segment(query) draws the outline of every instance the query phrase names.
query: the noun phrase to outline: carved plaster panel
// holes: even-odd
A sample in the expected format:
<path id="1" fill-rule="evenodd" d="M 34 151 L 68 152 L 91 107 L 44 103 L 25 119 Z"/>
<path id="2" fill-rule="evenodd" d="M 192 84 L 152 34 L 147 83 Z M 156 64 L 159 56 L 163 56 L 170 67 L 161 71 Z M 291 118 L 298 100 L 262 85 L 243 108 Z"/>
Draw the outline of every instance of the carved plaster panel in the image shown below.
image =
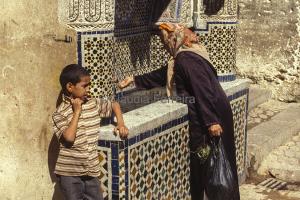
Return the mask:
<path id="1" fill-rule="evenodd" d="M 94 30 L 95 29 L 99 30 L 100 29 L 112 29 L 114 24 L 114 0 L 59 0 L 59 19 L 62 23 L 66 24 L 71 27 L 78 31 Z"/>

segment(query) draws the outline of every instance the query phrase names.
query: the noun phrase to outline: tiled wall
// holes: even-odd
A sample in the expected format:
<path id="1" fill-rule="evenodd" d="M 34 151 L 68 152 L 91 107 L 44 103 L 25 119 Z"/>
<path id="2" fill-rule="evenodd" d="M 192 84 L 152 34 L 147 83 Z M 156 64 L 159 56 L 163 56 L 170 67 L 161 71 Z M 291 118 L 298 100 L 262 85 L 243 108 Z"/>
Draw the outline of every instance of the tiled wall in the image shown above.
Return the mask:
<path id="1" fill-rule="evenodd" d="M 78 33 L 78 49 L 79 63 L 86 67 L 90 71 L 92 80 L 91 93 L 96 97 L 108 97 L 114 95 L 115 85 L 113 81 L 113 77 L 121 80 L 128 75 L 132 74 L 137 75 L 146 73 L 165 65 L 167 62 L 169 57 L 165 50 L 163 49 L 158 36 L 145 32 L 119 37 L 115 37 L 113 32 L 103 32 L 90 32 Z"/>
<path id="2" fill-rule="evenodd" d="M 246 177 L 247 165 L 247 148 L 246 150 L 247 144 L 247 125 L 248 99 L 248 95 L 249 91 L 250 90 L 247 89 L 240 91 L 229 97 L 233 114 L 234 127 L 235 141 L 236 151 L 237 169 L 240 181 L 244 181 Z"/>
<path id="3" fill-rule="evenodd" d="M 204 14 L 204 7 L 201 0 L 196 0 L 197 7 L 194 11 L 194 26 L 196 31 L 200 38 L 200 42 L 206 46 L 209 52 L 212 61 L 214 65 L 218 72 L 219 80 L 223 82 L 231 81 L 235 80 L 236 62 L 236 39 L 237 17 L 237 0 L 225 0 L 224 6 L 216 15 L 208 16 Z"/>
<path id="4" fill-rule="evenodd" d="M 120 80 L 129 75 L 143 74 L 158 68 L 166 64 L 169 56 L 163 48 L 159 38 L 152 30 L 152 24 L 153 16 L 159 7 L 156 0 L 130 1 L 118 0 L 113 3 L 115 9 L 110 11 L 111 7 L 103 7 L 106 13 L 105 15 L 111 16 L 110 12 L 114 12 L 113 13 L 113 18 L 107 17 L 112 21 L 107 20 L 94 22 L 86 20 L 92 18 L 86 16 L 89 10 L 94 10 L 97 14 L 97 3 L 89 5 L 79 2 L 83 2 L 78 0 L 80 6 L 74 6 L 74 4 L 70 4 L 71 13 L 78 13 L 78 19 L 85 20 L 82 27 L 78 29 L 78 62 L 90 70 L 92 75 L 92 95 L 96 97 L 108 97 L 113 95 L 116 91 L 114 80 Z M 200 42 L 207 47 L 212 61 L 218 72 L 220 81 L 230 81 L 235 80 L 236 36 L 236 30 L 237 20 L 236 13 L 236 0 L 225 1 L 225 7 L 216 15 L 208 17 L 204 14 L 202 9 L 195 15 L 201 23 L 197 23 L 194 19 L 194 26 L 199 37 Z M 191 25 L 191 21 L 192 13 L 190 0 L 173 0 L 159 19 L 159 21 L 168 21 L 179 22 Z M 69 25 L 80 24 L 78 20 L 69 21 Z M 95 24 L 94 31 L 86 31 L 87 28 Z M 90 5 L 95 5 L 94 7 L 87 9 Z M 106 26 L 110 23 L 114 24 L 111 26 Z"/>
<path id="5" fill-rule="evenodd" d="M 99 0 L 95 0 L 90 4 L 82 3 L 82 1 L 77 0 L 79 6 L 73 6 L 76 4 L 71 3 L 69 9 L 73 15 L 77 14 L 78 18 L 73 17 L 68 24 L 72 27 L 81 23 L 82 27 L 78 28 L 78 62 L 90 70 L 92 77 L 92 95 L 96 97 L 108 97 L 115 94 L 116 88 L 113 80 L 121 80 L 127 75 L 135 74 L 134 75 L 146 73 L 162 66 L 166 65 L 169 56 L 163 48 L 159 38 L 152 30 L 153 18 L 158 13 L 163 15 L 157 20 L 162 21 L 180 22 L 188 25 L 192 25 L 192 8 L 191 0 L 172 0 L 164 12 L 160 12 L 160 1 L 156 0 L 135 0 L 131 1 L 117 0 L 113 3 L 113 7 L 107 6 L 101 6 L 108 18 L 102 18 L 103 12 L 97 22 L 91 21 L 91 12 L 97 13 L 97 7 Z M 235 80 L 236 36 L 236 31 L 237 19 L 236 14 L 237 4 L 236 0 L 225 1 L 225 7 L 216 15 L 208 17 L 199 11 L 197 15 L 201 23 L 194 23 L 198 35 L 201 43 L 207 47 L 212 61 L 218 72 L 220 81 L 231 81 Z M 95 25 L 92 31 L 87 31 L 88 27 Z M 112 26 L 107 26 L 112 23 Z"/>
<path id="6" fill-rule="evenodd" d="M 197 30 L 199 37 L 201 43 L 205 45 L 209 53 L 212 62 L 217 70 L 219 77 L 219 81 L 231 81 L 235 79 L 236 52 L 236 24 L 230 24 L 232 23 L 226 24 L 227 23 L 220 24 L 212 23 L 208 25 L 208 31 L 203 31 Z"/>
<path id="7" fill-rule="evenodd" d="M 134 74 L 134 75 L 146 73 L 158 68 L 166 64 L 168 60 L 169 56 L 163 48 L 158 36 L 152 32 L 153 21 L 153 14 L 159 10 L 160 1 L 154 0 L 134 0 L 130 1 L 118 0 L 114 2 L 113 19 L 113 27 L 107 26 L 108 21 L 93 23 L 81 16 L 81 20 L 85 19 L 85 23 L 82 23 L 81 31 L 78 31 L 78 62 L 91 71 L 92 83 L 92 88 L 91 92 L 94 97 L 109 97 L 115 94 L 115 84 L 113 80 L 120 80 L 129 75 Z M 189 1 L 173 0 L 163 14 L 160 20 L 165 20 L 178 21 L 180 17 L 180 13 L 182 2 L 185 6 Z M 72 5 L 72 13 L 87 13 L 87 6 L 96 5 L 98 1 L 92 1 L 96 4 L 85 4 L 81 7 Z M 87 27 L 91 26 L 96 23 L 95 31 L 86 31 Z M 79 25 L 79 21 L 71 21 L 68 26 L 73 26 L 75 22 Z M 187 10 L 182 13 L 183 17 L 188 17 Z M 98 7 L 94 6 L 92 10 L 97 11 Z M 104 10 L 109 14 L 110 10 Z M 75 12 L 76 8 L 80 10 Z"/>
<path id="8" fill-rule="evenodd" d="M 123 141 L 99 141 L 99 156 L 101 163 L 103 172 L 101 178 L 105 192 L 105 199 L 150 199 L 189 199 L 189 160 L 187 115 L 159 126 Z M 237 163 L 239 179 L 242 180 L 245 178 L 246 166 L 246 147 L 247 143 L 246 132 L 246 118 L 248 98 L 248 89 L 244 89 L 229 96 L 234 117 L 235 142 Z"/>
<path id="9" fill-rule="evenodd" d="M 124 141 L 115 142 L 99 140 L 99 153 L 102 166 L 103 174 L 100 179 L 103 184 L 105 192 L 105 199 L 169 199 L 185 199 L 189 194 L 189 161 L 187 116 L 183 116 L 160 126 L 139 134 Z"/>

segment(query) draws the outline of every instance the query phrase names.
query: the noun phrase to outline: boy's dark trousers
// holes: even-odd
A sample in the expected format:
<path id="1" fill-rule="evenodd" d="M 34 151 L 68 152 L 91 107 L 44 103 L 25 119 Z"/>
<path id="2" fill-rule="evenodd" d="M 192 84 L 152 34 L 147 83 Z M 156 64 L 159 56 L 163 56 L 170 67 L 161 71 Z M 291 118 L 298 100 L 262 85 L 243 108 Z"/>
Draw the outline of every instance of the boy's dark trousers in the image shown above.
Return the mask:
<path id="1" fill-rule="evenodd" d="M 98 178 L 97 177 L 83 176 L 58 176 L 59 183 L 63 194 L 66 200 L 103 200 L 103 196 L 100 190 L 100 182 Z"/>

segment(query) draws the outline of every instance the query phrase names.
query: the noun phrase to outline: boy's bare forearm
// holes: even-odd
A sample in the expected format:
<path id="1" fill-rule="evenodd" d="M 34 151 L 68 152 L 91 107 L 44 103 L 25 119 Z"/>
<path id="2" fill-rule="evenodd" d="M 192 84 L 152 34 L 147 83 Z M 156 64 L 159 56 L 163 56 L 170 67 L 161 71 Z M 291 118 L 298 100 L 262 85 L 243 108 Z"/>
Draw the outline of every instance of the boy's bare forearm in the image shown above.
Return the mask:
<path id="1" fill-rule="evenodd" d="M 73 115 L 73 117 L 70 123 L 68 128 L 67 128 L 63 134 L 63 136 L 65 140 L 66 141 L 72 143 L 75 141 L 76 135 L 78 124 L 80 113 L 81 112 L 74 112 Z"/>
<path id="2" fill-rule="evenodd" d="M 115 113 L 117 120 L 117 127 L 115 128 L 115 132 L 118 133 L 121 138 L 127 138 L 128 134 L 128 128 L 125 126 L 122 114 L 121 108 L 118 102 L 114 102 L 112 106 L 113 112 Z"/>
<path id="3" fill-rule="evenodd" d="M 112 108 L 114 113 L 115 113 L 116 118 L 117 120 L 117 124 L 120 125 L 124 125 L 124 122 L 121 109 L 120 104 L 117 102 L 113 102 Z"/>

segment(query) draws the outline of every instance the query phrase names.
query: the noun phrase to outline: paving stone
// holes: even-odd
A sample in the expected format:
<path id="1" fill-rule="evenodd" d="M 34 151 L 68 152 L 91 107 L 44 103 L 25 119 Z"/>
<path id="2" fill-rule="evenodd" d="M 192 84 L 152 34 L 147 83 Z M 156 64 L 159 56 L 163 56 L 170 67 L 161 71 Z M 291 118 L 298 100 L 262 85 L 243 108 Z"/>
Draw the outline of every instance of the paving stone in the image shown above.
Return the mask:
<path id="1" fill-rule="evenodd" d="M 296 158 L 297 156 L 297 152 L 291 151 L 286 151 L 284 155 L 286 155 L 288 157 L 292 158 Z"/>
<path id="2" fill-rule="evenodd" d="M 244 185 L 240 186 L 240 192 L 241 200 L 274 200 L 274 196 L 276 200 L 296 200 L 300 199 L 300 191 L 280 190 L 279 191 L 268 189 L 263 187 L 257 186 L 253 184 L 242 184 Z"/>
<path id="3" fill-rule="evenodd" d="M 255 185 L 249 184 L 245 184 L 240 187 L 240 191 L 241 199 L 244 200 L 256 200 L 260 199 L 262 200 L 267 199 L 267 195 L 262 194 L 260 190 L 259 192 L 259 187 L 258 189 Z"/>
<path id="4" fill-rule="evenodd" d="M 263 109 L 260 108 L 256 110 L 257 115 L 258 114 L 262 114 L 263 113 Z"/>
<path id="5" fill-rule="evenodd" d="M 259 123 L 263 121 L 259 118 L 255 118 L 254 121 L 255 123 Z"/>
<path id="6" fill-rule="evenodd" d="M 300 136 L 298 134 L 296 137 L 295 135 L 292 139 L 293 141 L 298 142 L 300 141 Z"/>
<path id="7" fill-rule="evenodd" d="M 261 114 L 258 116 L 262 119 L 268 119 L 268 116 L 264 114 Z"/>
<path id="8" fill-rule="evenodd" d="M 275 113 L 272 111 L 268 110 L 268 112 L 267 110 L 265 114 L 269 116 L 273 116 Z"/>
<path id="9" fill-rule="evenodd" d="M 258 116 L 256 112 L 255 111 L 251 111 L 249 114 L 250 117 L 253 118 L 257 117 Z"/>
<path id="10" fill-rule="evenodd" d="M 300 147 L 297 142 L 300 142 L 300 137 L 296 137 L 300 135 L 300 133 L 299 132 L 298 135 L 293 137 L 291 141 L 287 142 L 283 145 L 274 150 L 262 161 L 261 165 L 258 170 L 258 173 L 263 174 L 270 173 L 277 178 L 279 178 L 288 182 L 300 182 Z"/>
<path id="11" fill-rule="evenodd" d="M 291 141 L 287 143 L 284 145 L 290 147 L 295 146 L 295 142 Z"/>
<path id="12" fill-rule="evenodd" d="M 282 155 L 282 151 L 278 150 L 280 149 L 275 149 L 275 151 L 274 149 L 272 153 L 275 155 Z"/>
<path id="13" fill-rule="evenodd" d="M 254 123 L 253 119 L 249 118 L 248 119 L 248 124 Z"/>

